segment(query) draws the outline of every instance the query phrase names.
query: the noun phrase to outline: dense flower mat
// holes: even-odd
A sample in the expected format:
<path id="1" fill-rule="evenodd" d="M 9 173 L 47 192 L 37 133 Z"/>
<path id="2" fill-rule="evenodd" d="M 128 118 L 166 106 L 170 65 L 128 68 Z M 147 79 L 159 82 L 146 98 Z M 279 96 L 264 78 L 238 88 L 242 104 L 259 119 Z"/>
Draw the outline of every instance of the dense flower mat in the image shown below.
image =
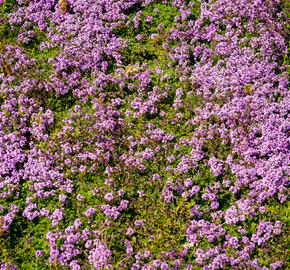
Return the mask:
<path id="1" fill-rule="evenodd" d="M 287 199 L 290 161 L 289 124 L 288 60 L 289 2 L 276 0 L 190 0 L 0 0 L 0 53 L 0 269 L 189 269 L 289 269 L 288 243 L 289 211 Z"/>

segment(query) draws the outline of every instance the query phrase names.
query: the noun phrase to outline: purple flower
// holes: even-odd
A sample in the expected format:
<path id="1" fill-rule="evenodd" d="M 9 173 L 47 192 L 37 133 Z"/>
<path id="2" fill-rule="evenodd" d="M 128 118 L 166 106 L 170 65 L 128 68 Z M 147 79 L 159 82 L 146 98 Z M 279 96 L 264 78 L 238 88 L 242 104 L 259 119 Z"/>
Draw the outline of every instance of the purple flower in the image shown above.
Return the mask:
<path id="1" fill-rule="evenodd" d="M 122 189 L 121 188 L 118 192 L 118 195 L 121 196 L 124 194 L 124 190 Z"/>
<path id="2" fill-rule="evenodd" d="M 131 244 L 128 244 L 126 250 L 126 252 L 128 255 L 132 255 L 133 253 L 133 248 Z"/>
<path id="3" fill-rule="evenodd" d="M 126 232 L 127 235 L 131 235 L 134 234 L 134 229 L 130 228 L 128 228 Z"/>
<path id="4" fill-rule="evenodd" d="M 79 264 L 78 265 L 77 260 L 72 260 L 69 265 L 70 265 L 71 269 L 74 270 L 81 270 L 81 268 Z"/>
<path id="5" fill-rule="evenodd" d="M 93 241 L 90 240 L 86 241 L 85 246 L 87 249 L 91 247 L 92 246 L 92 242 Z"/>
<path id="6" fill-rule="evenodd" d="M 44 251 L 37 250 L 35 253 L 36 258 L 40 257 L 44 255 Z"/>
<path id="7" fill-rule="evenodd" d="M 107 247 L 106 243 L 99 241 L 101 240 L 96 239 L 94 242 L 94 246 L 95 248 L 91 250 L 88 257 L 89 263 L 94 265 L 95 269 L 100 269 L 106 265 L 107 261 L 111 255 L 111 252 L 109 248 Z"/>
<path id="8" fill-rule="evenodd" d="M 135 256 L 136 260 L 141 260 L 143 257 L 142 253 L 140 252 L 138 252 Z"/>
<path id="9" fill-rule="evenodd" d="M 86 173 L 87 167 L 83 165 L 82 165 L 79 167 L 80 172 L 84 173 L 85 171 Z"/>
<path id="10" fill-rule="evenodd" d="M 151 255 L 150 251 L 146 250 L 144 253 L 144 258 L 149 258 Z"/>
<path id="11" fill-rule="evenodd" d="M 137 42 L 138 41 L 141 41 L 143 39 L 143 35 L 142 34 L 138 34 L 136 37 Z"/>
<path id="12" fill-rule="evenodd" d="M 143 191 L 138 190 L 137 192 L 139 195 L 139 197 L 144 197 L 145 196 L 145 192 Z"/>
<path id="13" fill-rule="evenodd" d="M 152 22 L 152 18 L 153 20 L 152 16 L 146 16 L 145 20 L 147 21 L 145 22 Z"/>
<path id="14" fill-rule="evenodd" d="M 189 178 L 187 178 L 184 182 L 185 187 L 189 188 L 193 183 L 191 179 Z"/>
<path id="15" fill-rule="evenodd" d="M 53 221 L 52 219 L 52 226 L 54 227 L 58 225 L 60 223 L 58 221 L 54 219 Z"/>
<path id="16" fill-rule="evenodd" d="M 162 262 L 158 259 L 153 261 L 153 265 L 156 267 L 160 267 L 161 263 Z"/>
<path id="17" fill-rule="evenodd" d="M 210 206 L 211 206 L 212 209 L 218 209 L 219 205 L 220 204 L 216 201 L 215 201 L 213 202 L 212 202 Z"/>
<path id="18" fill-rule="evenodd" d="M 168 264 L 164 262 L 162 262 L 160 266 L 160 269 L 163 270 L 168 270 L 169 268 Z"/>
<path id="19" fill-rule="evenodd" d="M 74 221 L 74 226 L 76 229 L 80 229 L 82 224 L 82 222 L 79 218 Z"/>
<path id="20" fill-rule="evenodd" d="M 140 268 L 140 264 L 136 263 L 133 263 L 131 270 L 139 270 Z"/>
<path id="21" fill-rule="evenodd" d="M 80 194 L 77 195 L 77 199 L 80 203 L 82 201 L 84 197 Z"/>
<path id="22" fill-rule="evenodd" d="M 61 203 L 65 203 L 67 196 L 62 194 L 60 195 L 59 196 L 59 200 Z"/>
<path id="23" fill-rule="evenodd" d="M 127 200 L 121 200 L 120 204 L 117 209 L 117 210 L 121 211 L 127 208 L 129 201 Z"/>
<path id="24" fill-rule="evenodd" d="M 110 201 L 114 199 L 114 195 L 113 197 L 112 193 L 108 193 L 105 195 L 105 199 L 108 201 Z"/>
<path id="25" fill-rule="evenodd" d="M 96 213 L 96 209 L 94 208 L 90 208 L 85 212 L 85 216 L 89 217 L 95 215 Z"/>

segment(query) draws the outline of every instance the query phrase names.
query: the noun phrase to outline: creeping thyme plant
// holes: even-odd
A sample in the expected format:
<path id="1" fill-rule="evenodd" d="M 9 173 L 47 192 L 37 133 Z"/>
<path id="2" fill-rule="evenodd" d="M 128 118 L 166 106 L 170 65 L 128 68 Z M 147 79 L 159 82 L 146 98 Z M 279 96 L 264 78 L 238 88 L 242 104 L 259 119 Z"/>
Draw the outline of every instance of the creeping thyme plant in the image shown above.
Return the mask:
<path id="1" fill-rule="evenodd" d="M 73 269 L 130 269 L 134 270 L 199 269 L 289 269 L 289 215 L 288 190 L 290 169 L 289 118 L 290 100 L 289 89 L 289 2 L 285 0 L 30 0 L 0 0 L 0 269 Z"/>

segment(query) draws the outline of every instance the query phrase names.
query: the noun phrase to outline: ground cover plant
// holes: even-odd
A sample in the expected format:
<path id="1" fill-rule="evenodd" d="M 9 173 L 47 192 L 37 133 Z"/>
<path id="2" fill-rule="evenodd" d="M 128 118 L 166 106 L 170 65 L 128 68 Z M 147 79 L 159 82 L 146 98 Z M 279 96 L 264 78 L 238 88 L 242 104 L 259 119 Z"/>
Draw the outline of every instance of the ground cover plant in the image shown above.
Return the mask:
<path id="1" fill-rule="evenodd" d="M 0 269 L 163 269 L 289 269 L 289 208 L 288 195 L 290 154 L 289 133 L 289 29 L 289 2 L 282 0 L 71 0 L 0 0 Z"/>

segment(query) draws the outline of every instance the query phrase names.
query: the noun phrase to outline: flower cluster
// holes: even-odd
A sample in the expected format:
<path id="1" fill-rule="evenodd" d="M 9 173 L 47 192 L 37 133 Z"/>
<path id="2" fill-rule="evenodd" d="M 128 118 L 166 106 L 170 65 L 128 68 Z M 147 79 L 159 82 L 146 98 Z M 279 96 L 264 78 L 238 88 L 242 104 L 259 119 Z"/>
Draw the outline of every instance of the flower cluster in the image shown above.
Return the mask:
<path id="1" fill-rule="evenodd" d="M 287 18 L 284 1 L 212 0 L 61 0 L 44 0 L 34 1 L 19 0 L 15 1 L 0 1 L 1 36 L 0 47 L 0 246 L 4 253 L 0 257 L 0 269 L 151 269 L 280 269 L 287 266 L 285 238 L 287 234 L 287 191 L 289 184 L 289 84 Z"/>

